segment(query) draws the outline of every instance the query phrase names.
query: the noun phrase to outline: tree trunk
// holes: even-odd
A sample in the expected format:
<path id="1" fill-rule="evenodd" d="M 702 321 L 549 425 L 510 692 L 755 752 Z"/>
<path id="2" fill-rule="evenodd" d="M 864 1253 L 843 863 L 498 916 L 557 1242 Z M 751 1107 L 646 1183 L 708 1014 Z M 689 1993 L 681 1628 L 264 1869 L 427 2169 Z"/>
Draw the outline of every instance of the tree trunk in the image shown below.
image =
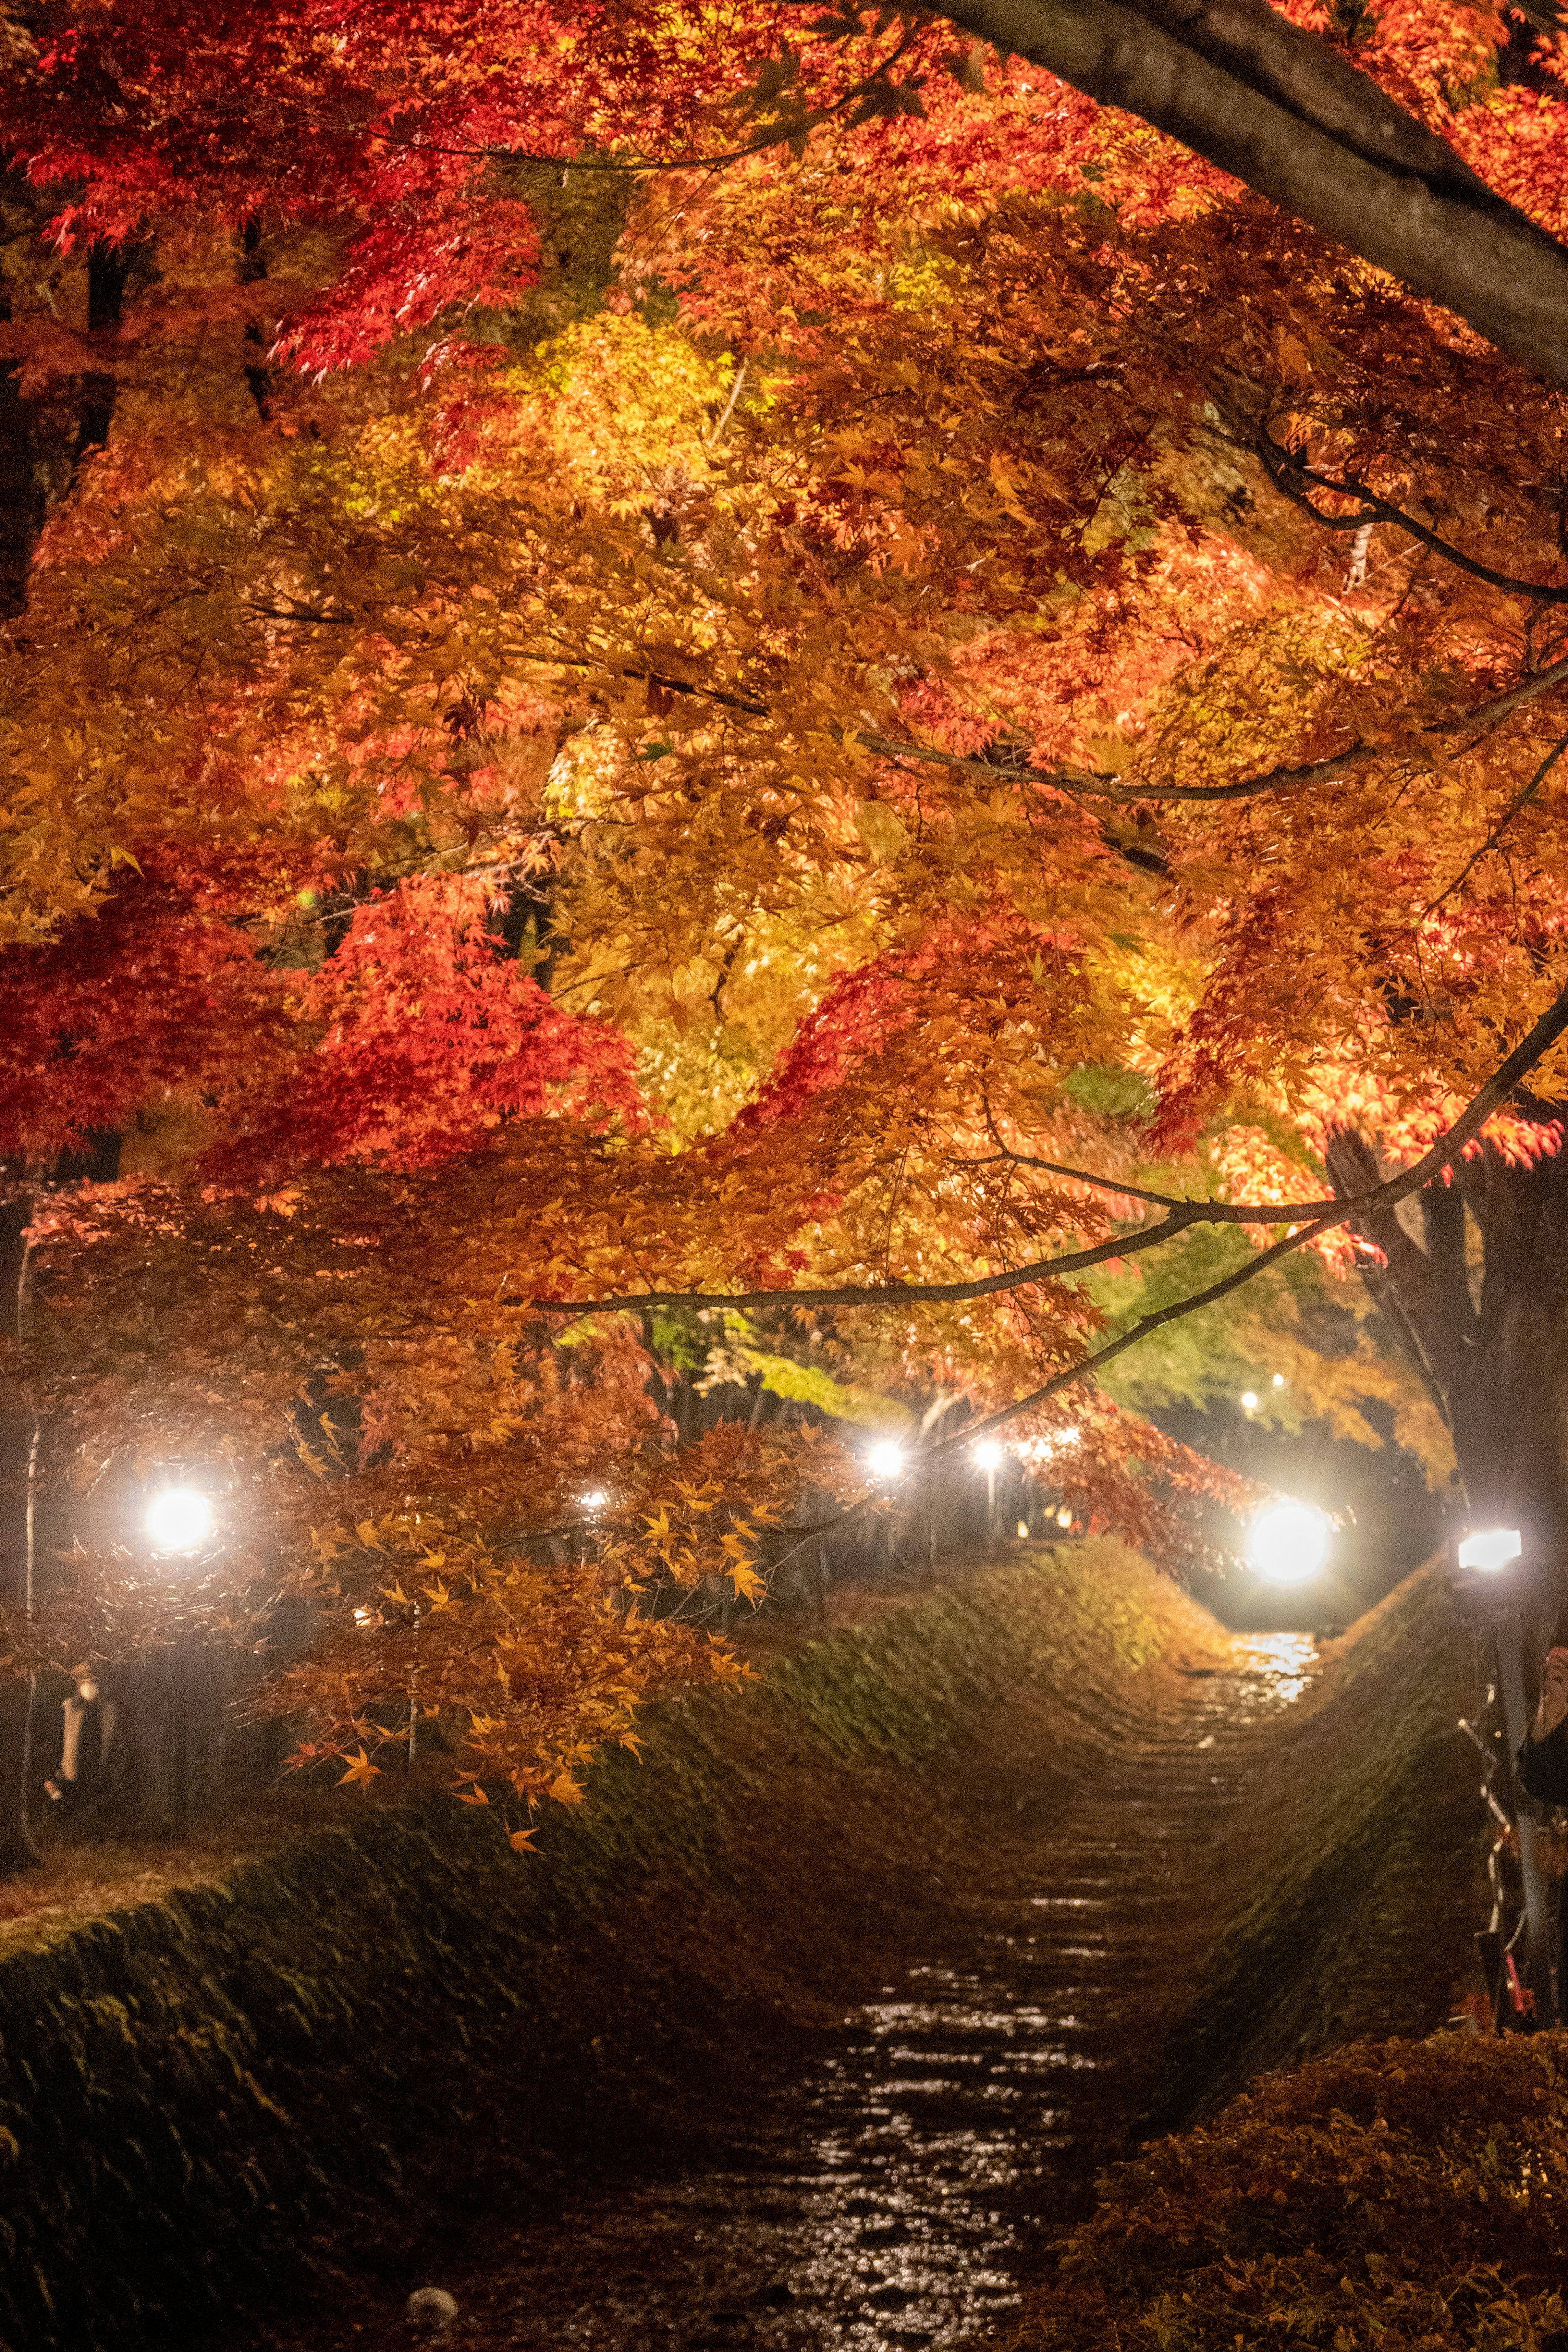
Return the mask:
<path id="1" fill-rule="evenodd" d="M 1499 1586 L 1498 1676 L 1510 1753 L 1517 1752 L 1536 1702 L 1540 1662 L 1549 1644 L 1568 1635 L 1568 1146 L 1558 1152 L 1530 1165 L 1510 1166 L 1491 1145 L 1453 1171 L 1453 1182 L 1426 1187 L 1403 1221 L 1394 1212 L 1364 1221 L 1360 1229 L 1383 1252 L 1384 1263 L 1363 1270 L 1367 1287 L 1440 1411 L 1452 1435 L 1468 1524 L 1519 1528 L 1525 1556 L 1516 1584 Z M 1543 2022 L 1552 2014 L 1546 1895 L 1529 1844 L 1535 1804 L 1518 1790 L 1527 1910 L 1526 1973 Z M 1373 1149 L 1360 1137 L 1342 1133 L 1329 1147 L 1330 1174 L 1341 1196 L 1375 1182 L 1380 1173 Z M 1568 1106 L 1531 1103 L 1532 1116 L 1568 1123 Z M 1558 1987 L 1559 2005 L 1568 2006 L 1568 1987 Z"/>
<path id="2" fill-rule="evenodd" d="M 27 1600 L 33 1533 L 29 1507 L 35 1422 L 11 1409 L 0 1416 L 0 1589 L 12 1610 L 22 1608 Z M 0 1878 L 37 1866 L 38 1857 L 29 1829 L 26 1780 L 34 1695 L 31 1683 L 12 1678 L 0 1683 Z M 24 1200 L 0 1203 L 0 1339 L 20 1339 L 30 1204 Z"/>
<path id="3" fill-rule="evenodd" d="M 1568 1148 L 1529 1166 L 1512 1167 L 1491 1146 L 1461 1165 L 1452 1183 L 1429 1185 L 1415 1200 L 1405 1223 L 1393 1212 L 1363 1222 L 1360 1231 L 1383 1252 L 1385 1264 L 1364 1270 L 1366 1286 L 1449 1427 L 1472 1523 L 1517 1526 L 1541 1570 L 1542 1605 L 1568 1609 Z M 1372 1148 L 1359 1136 L 1341 1135 L 1329 1147 L 1330 1175 L 1342 1193 L 1376 1182 L 1380 1171 Z M 1537 1105 L 1533 1116 L 1568 1120 L 1568 1106 Z"/>

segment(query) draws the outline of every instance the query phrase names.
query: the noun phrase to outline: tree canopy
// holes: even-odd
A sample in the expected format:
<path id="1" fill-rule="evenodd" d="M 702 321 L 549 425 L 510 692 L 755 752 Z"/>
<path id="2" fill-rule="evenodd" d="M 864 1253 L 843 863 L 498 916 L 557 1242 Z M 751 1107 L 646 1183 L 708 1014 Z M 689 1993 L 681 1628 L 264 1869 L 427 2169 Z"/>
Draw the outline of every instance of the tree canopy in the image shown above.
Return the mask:
<path id="1" fill-rule="evenodd" d="M 10 11 L 2 390 L 25 461 L 1 478 L 14 612 L 0 653 L 0 1137 L 31 1239 L 11 1356 L 53 1470 L 82 1487 L 80 1551 L 11 1643 L 21 1665 L 204 1623 L 258 1640 L 281 1588 L 310 1594 L 319 1637 L 273 1692 L 363 1779 L 399 1700 L 446 1712 L 469 1793 L 575 1794 L 575 1766 L 672 1675 L 735 1673 L 731 1653 L 651 1591 L 754 1593 L 805 1488 L 859 1508 L 869 1490 L 854 1445 L 812 1429 L 671 1418 L 672 1366 L 719 1392 L 763 1378 L 843 1431 L 904 1403 L 949 1457 L 999 1415 L 1084 1509 L 1176 1556 L 1228 1479 L 1138 1417 L 1139 1402 L 1203 1386 L 1168 1331 L 1194 1295 L 1246 1303 L 1245 1345 L 1342 1422 L 1376 1397 L 1438 1475 L 1465 1445 L 1457 1383 L 1388 1293 L 1413 1217 L 1468 1298 L 1467 1214 L 1557 1163 L 1564 996 L 1568 604 L 1564 84 L 1545 21 L 1463 5 L 986 5 L 836 15 L 695 0 L 189 5 L 79 0 Z M 173 1582 L 127 1547 L 116 1482 L 167 1464 L 227 1481 L 222 1549 Z M 1078 1368 L 1142 1325 L 1166 1349 L 1098 1388 Z M 1396 1360 L 1366 1342 L 1359 1268 L 1408 1347 Z M 1321 1344 L 1339 1297 L 1358 1329 Z"/>

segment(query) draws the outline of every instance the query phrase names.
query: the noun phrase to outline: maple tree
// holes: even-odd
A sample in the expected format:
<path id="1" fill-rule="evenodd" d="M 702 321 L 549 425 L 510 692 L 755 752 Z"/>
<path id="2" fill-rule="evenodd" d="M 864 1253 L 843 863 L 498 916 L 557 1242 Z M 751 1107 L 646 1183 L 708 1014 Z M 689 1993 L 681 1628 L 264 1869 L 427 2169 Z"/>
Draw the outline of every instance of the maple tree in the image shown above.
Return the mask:
<path id="1" fill-rule="evenodd" d="M 283 1588 L 310 1596 L 320 1639 L 270 1690 L 359 1780 L 432 1709 L 469 1796 L 572 1794 L 582 1759 L 670 1678 L 737 1670 L 694 1603 L 755 1590 L 811 1495 L 860 1511 L 871 1493 L 852 1444 L 713 1419 L 759 1378 L 841 1426 L 890 1411 L 926 1420 L 923 1466 L 953 1463 L 994 1415 L 1077 1507 L 1176 1557 L 1200 1505 L 1237 1490 L 1081 1374 L 1089 1357 L 1174 1326 L 1194 1297 L 1249 1302 L 1243 1343 L 1344 1416 L 1378 1396 L 1441 1475 L 1451 1444 L 1474 1504 L 1568 1535 L 1560 1394 L 1563 875 L 1564 418 L 1555 359 L 1568 124 L 1551 35 L 1475 8 L 1096 7 L 1127 37 L 1114 82 L 1055 43 L 1073 9 L 818 17 L 770 6 L 250 7 L 104 5 L 12 10 L 4 395 L 28 462 L 0 478 L 13 622 L 4 654 L 0 1129 L 29 1244 L 12 1353 L 49 1474 L 84 1483 L 76 1560 L 10 1628 L 19 1667 L 164 1640 L 181 1625 L 254 1640 Z M 178 1580 L 125 1548 L 126 1468 L 174 1464 L 226 1483 L 222 1548 Z M 1215 143 L 1209 80 L 1162 111 L 1131 69 L 1172 39 L 1274 109 L 1251 147 Z M 1405 1354 L 1312 1350 L 1307 1289 L 1360 1275 Z M 1353 205 L 1313 205 L 1327 139 L 1361 158 Z M 1410 251 L 1356 230 L 1402 174 Z M 1145 1251 L 1165 1244 L 1193 1279 L 1132 1298 Z"/>

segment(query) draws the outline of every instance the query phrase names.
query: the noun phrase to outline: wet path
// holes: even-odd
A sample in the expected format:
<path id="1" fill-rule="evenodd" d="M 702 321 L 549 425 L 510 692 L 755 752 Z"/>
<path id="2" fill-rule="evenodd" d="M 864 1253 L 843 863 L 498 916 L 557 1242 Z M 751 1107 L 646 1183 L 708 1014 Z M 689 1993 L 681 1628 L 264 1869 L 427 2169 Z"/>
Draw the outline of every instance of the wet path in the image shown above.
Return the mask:
<path id="1" fill-rule="evenodd" d="M 1005 1745 L 963 1796 L 988 1832 L 941 1853 L 942 1898 L 910 1922 L 918 1948 L 823 2040 L 804 2073 L 731 2085 L 721 2114 L 693 2116 L 710 2152 L 585 2175 L 530 2213 L 497 2214 L 467 2243 L 457 2226 L 420 2278 L 454 2293 L 463 2315 L 450 2342 L 522 2352 L 721 2352 L 752 2346 L 793 2352 L 958 2346 L 1007 2315 L 1054 2236 L 1089 2203 L 1095 2170 L 1135 2140 L 1161 2020 L 1192 1996 L 1264 1745 L 1258 1731 L 1307 1688 L 1315 1651 L 1309 1637 L 1275 1634 L 1227 1643 L 1224 1666 L 1189 1672 L 1152 1724 L 1091 1777 Z M 308 2352 L 407 2340 L 390 2294 L 271 2339 Z"/>

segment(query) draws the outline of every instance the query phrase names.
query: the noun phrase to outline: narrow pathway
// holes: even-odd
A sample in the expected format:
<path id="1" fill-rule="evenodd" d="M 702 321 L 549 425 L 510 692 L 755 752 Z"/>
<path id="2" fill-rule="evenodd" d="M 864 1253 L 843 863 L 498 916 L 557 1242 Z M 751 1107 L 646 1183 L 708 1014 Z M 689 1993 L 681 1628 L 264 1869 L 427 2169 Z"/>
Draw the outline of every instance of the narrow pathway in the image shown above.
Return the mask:
<path id="1" fill-rule="evenodd" d="M 1147 1720 L 1130 1704 L 1110 1761 L 1010 1735 L 1005 1724 L 944 1800 L 952 1816 L 931 1850 L 931 1889 L 911 1911 L 908 1956 L 815 2047 L 804 2072 L 747 2074 L 743 2052 L 721 2095 L 708 2079 L 693 2080 L 690 2147 L 573 2168 L 557 2189 L 465 2228 L 458 2211 L 436 2216 L 413 2270 L 291 2324 L 267 2342 L 300 2352 L 407 2342 L 400 2304 L 410 2284 L 438 2284 L 455 2294 L 462 2315 L 450 2341 L 480 2352 L 881 2352 L 881 2347 L 958 2346 L 1006 2315 L 1055 2235 L 1089 2203 L 1095 2170 L 1131 2144 L 1154 2087 L 1161 2025 L 1193 2000 L 1249 1791 L 1268 1750 L 1257 1732 L 1307 1689 L 1315 1654 L 1309 1636 L 1238 1637 L 1179 1680 Z"/>

